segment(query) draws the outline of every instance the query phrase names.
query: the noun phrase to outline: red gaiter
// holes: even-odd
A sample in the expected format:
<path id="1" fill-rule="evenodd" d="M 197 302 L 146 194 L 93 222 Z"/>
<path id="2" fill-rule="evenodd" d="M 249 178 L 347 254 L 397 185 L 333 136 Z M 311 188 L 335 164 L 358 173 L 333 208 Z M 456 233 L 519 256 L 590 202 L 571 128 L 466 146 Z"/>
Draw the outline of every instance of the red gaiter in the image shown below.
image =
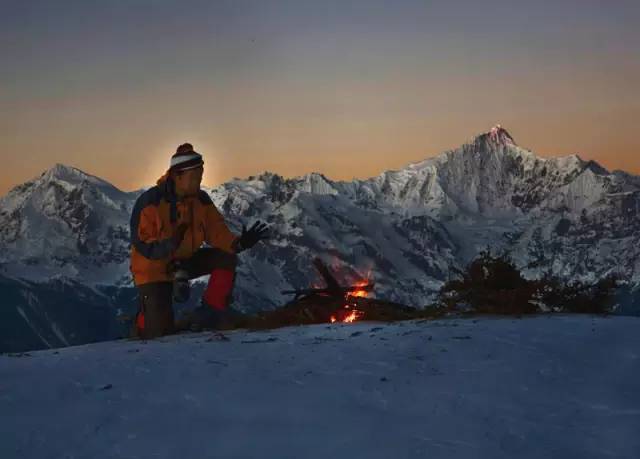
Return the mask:
<path id="1" fill-rule="evenodd" d="M 220 269 L 213 270 L 203 297 L 205 302 L 212 308 L 220 311 L 226 309 L 230 294 L 233 288 L 234 272 L 232 271 Z"/>
<path id="2" fill-rule="evenodd" d="M 138 330 L 140 331 L 144 330 L 144 315 L 142 311 L 138 312 L 136 319 L 136 325 Z"/>

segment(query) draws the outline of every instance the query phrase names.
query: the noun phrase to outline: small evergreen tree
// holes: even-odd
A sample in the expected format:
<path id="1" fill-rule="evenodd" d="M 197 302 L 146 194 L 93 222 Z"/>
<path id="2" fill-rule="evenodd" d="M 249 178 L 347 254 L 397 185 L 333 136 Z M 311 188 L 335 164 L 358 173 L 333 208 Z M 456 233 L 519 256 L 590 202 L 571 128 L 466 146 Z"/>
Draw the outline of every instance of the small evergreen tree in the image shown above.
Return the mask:
<path id="1" fill-rule="evenodd" d="M 612 306 L 614 295 L 618 280 L 617 276 L 609 276 L 592 285 L 575 282 L 567 283 L 548 271 L 538 280 L 526 280 L 505 253 L 492 255 L 488 249 L 483 251 L 462 271 L 458 271 L 461 278 L 449 281 L 441 288 L 440 300 L 450 309 L 458 309 L 461 304 L 467 305 L 475 312 L 501 314 L 528 314 L 544 311 L 603 314 L 609 312 Z"/>

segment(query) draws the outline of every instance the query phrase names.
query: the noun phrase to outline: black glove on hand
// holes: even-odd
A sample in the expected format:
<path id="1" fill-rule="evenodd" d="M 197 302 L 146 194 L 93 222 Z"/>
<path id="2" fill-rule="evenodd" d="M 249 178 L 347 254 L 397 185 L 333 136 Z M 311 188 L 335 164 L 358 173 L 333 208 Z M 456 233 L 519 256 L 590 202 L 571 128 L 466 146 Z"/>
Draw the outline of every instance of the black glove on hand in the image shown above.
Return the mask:
<path id="1" fill-rule="evenodd" d="M 246 227 L 243 223 L 242 233 L 238 240 L 238 252 L 252 247 L 261 240 L 268 238 L 267 224 L 260 221 L 256 221 L 249 230 L 246 230 Z"/>

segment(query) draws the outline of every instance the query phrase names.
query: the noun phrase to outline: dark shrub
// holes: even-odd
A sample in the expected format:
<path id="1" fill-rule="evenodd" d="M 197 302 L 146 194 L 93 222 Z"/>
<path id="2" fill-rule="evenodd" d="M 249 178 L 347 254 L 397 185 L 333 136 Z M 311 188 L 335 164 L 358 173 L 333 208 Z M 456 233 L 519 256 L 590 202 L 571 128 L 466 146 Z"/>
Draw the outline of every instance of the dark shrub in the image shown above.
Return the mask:
<path id="1" fill-rule="evenodd" d="M 609 276 L 592 285 L 576 283 L 568 283 L 548 273 L 538 280 L 526 280 L 508 257 L 504 254 L 495 256 L 485 250 L 462 271 L 458 271 L 461 279 L 451 280 L 444 285 L 440 292 L 441 302 L 451 309 L 459 309 L 461 305 L 470 307 L 474 312 L 501 314 L 527 314 L 544 311 L 583 313 L 608 313 L 611 308 L 617 283 L 617 277 Z"/>

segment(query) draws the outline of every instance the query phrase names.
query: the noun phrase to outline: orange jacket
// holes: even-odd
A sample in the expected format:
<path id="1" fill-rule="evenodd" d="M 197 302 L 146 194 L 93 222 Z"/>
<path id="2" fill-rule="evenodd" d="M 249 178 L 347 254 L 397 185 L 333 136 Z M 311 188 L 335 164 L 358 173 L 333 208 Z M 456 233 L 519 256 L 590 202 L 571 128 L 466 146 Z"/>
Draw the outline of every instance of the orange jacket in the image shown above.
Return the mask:
<path id="1" fill-rule="evenodd" d="M 171 260 L 188 258 L 205 242 L 212 246 L 234 254 L 237 237 L 230 231 L 221 215 L 206 192 L 201 190 L 197 196 L 178 199 L 173 182 L 166 173 L 157 181 L 157 185 L 144 192 L 137 200 L 134 206 L 130 222 L 131 236 L 131 258 L 130 267 L 136 286 L 152 282 L 171 281 L 171 277 L 167 270 L 167 265 Z M 180 245 L 176 247 L 173 238 L 176 228 L 183 223 L 188 223 L 188 228 Z"/>

